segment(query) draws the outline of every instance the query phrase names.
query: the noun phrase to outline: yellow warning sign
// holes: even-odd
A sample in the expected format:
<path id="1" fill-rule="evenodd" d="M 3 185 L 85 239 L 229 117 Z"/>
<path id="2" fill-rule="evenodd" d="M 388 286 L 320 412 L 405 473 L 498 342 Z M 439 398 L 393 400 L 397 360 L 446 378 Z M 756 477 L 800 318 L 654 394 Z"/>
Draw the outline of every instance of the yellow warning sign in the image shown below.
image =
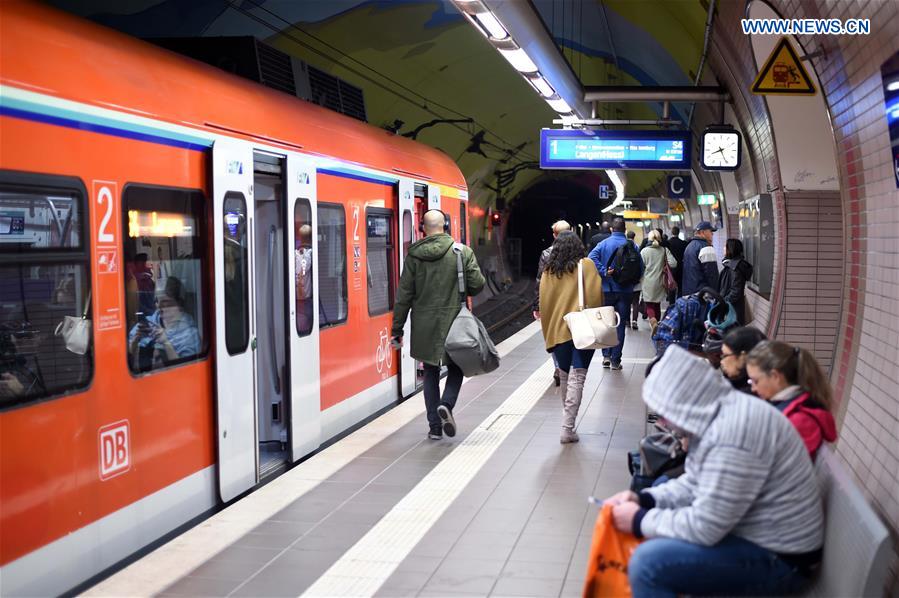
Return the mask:
<path id="1" fill-rule="evenodd" d="M 794 49 L 786 37 L 782 37 L 760 71 L 751 89 L 752 93 L 760 95 L 815 95 L 817 91 L 815 86 Z"/>

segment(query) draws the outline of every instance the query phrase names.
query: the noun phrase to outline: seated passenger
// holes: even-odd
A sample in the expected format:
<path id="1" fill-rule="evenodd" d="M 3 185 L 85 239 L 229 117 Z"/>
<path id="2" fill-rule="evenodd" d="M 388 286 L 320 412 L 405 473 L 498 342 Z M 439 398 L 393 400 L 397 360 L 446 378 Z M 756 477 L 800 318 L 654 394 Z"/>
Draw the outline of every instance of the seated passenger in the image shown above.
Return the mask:
<path id="1" fill-rule="evenodd" d="M 746 368 L 747 355 L 755 346 L 767 339 L 766 335 L 756 328 L 748 326 L 736 328 L 727 333 L 723 339 L 720 360 L 720 368 L 722 372 L 734 388 L 746 393 L 753 394 Z"/>
<path id="2" fill-rule="evenodd" d="M 830 411 L 832 400 L 832 392 L 828 381 L 813 355 L 806 350 L 777 341 L 767 341 L 756 346 L 747 356 L 747 372 L 755 393 L 773 405 L 787 417 L 802 437 L 810 456 L 814 459 L 822 441 L 835 442 L 837 435 L 834 419 Z"/>
<path id="3" fill-rule="evenodd" d="M 624 491 L 606 500 L 614 506 L 613 518 L 616 529 L 650 539 L 636 548 L 627 566 L 633 597 L 724 594 L 775 595 L 796 594 L 807 585 L 811 573 L 821 561 L 823 538 L 823 509 L 811 461 L 789 422 L 767 404 L 736 390 L 703 360 L 676 346 L 669 347 L 643 385 L 644 403 L 691 440 L 684 476 L 638 493 Z"/>
<path id="4" fill-rule="evenodd" d="M 164 290 L 157 299 L 158 309 L 149 316 L 139 315 L 137 324 L 129 332 L 129 351 L 135 364 L 135 369 L 143 371 L 157 366 L 157 360 L 161 360 L 163 365 L 198 354 L 200 350 L 200 339 L 197 325 L 191 316 L 184 311 L 183 286 L 178 278 L 169 276 Z"/>

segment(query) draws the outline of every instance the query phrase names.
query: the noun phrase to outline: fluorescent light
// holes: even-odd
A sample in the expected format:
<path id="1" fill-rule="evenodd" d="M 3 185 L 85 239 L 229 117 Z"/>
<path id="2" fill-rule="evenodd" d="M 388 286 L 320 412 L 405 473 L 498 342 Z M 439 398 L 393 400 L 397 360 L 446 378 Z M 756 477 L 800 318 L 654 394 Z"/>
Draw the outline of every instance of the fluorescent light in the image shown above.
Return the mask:
<path id="1" fill-rule="evenodd" d="M 481 26 L 489 32 L 491 38 L 498 40 L 502 40 L 508 38 L 509 34 L 503 26 L 491 12 L 485 12 L 481 13 L 476 13 L 474 16 Z"/>
<path id="2" fill-rule="evenodd" d="M 560 114 L 567 114 L 572 112 L 571 108 L 563 98 L 559 98 L 557 99 L 548 99 L 547 102 L 553 110 Z"/>
<path id="3" fill-rule="evenodd" d="M 500 52 L 513 67 L 520 72 L 525 73 L 533 73 L 539 70 L 537 67 L 523 49 L 519 48 L 515 50 L 507 50 L 499 49 Z"/>
<path id="4" fill-rule="evenodd" d="M 533 78 L 529 78 L 529 80 L 539 92 L 546 98 L 550 98 L 555 95 L 555 91 L 552 87 L 543 77 L 538 75 L 537 77 Z"/>
<path id="5" fill-rule="evenodd" d="M 890 82 L 887 86 L 887 91 L 899 91 L 899 80 L 895 80 Z"/>

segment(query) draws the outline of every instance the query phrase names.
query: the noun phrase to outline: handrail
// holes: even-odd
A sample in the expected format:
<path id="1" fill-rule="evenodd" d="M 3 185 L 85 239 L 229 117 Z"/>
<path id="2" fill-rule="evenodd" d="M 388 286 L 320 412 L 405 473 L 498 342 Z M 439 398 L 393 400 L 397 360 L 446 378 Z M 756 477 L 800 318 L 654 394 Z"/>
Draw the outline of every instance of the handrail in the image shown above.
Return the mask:
<path id="1" fill-rule="evenodd" d="M 277 358 L 277 344 L 275 338 L 276 329 L 275 326 L 275 313 L 276 315 L 274 291 L 275 287 L 274 282 L 274 266 L 273 261 L 276 230 L 275 226 L 271 225 L 269 233 L 268 258 L 268 280 L 272 288 L 268 289 L 270 297 L 270 312 L 269 316 L 271 357 L 270 361 L 275 392 L 280 395 L 281 393 L 281 387 L 280 376 L 278 371 Z"/>

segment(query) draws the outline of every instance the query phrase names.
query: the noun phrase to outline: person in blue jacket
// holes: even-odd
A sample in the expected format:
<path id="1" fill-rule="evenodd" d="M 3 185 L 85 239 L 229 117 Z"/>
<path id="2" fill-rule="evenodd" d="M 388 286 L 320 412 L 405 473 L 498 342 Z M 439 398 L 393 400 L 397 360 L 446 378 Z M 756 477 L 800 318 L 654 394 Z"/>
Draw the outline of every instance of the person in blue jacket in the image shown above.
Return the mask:
<path id="1" fill-rule="evenodd" d="M 686 296 L 697 292 L 706 287 L 718 290 L 718 276 L 717 257 L 714 248 L 711 244 L 713 232 L 717 230 L 709 221 L 702 221 L 695 227 L 694 236 L 684 251 L 681 296 Z"/>
<path id="2" fill-rule="evenodd" d="M 617 332 L 619 343 L 616 347 L 602 349 L 603 355 L 603 367 L 618 370 L 622 369 L 621 360 L 626 328 L 635 284 L 621 285 L 613 278 L 614 270 L 609 263 L 618 248 L 627 243 L 632 243 L 625 235 L 626 228 L 624 218 L 616 217 L 613 221 L 611 226 L 612 234 L 591 250 L 588 257 L 594 262 L 602 278 L 602 287 L 604 298 L 604 305 L 613 306 L 620 317 Z M 641 279 L 645 267 L 635 245 L 634 247 L 640 263 L 640 273 Z"/>

